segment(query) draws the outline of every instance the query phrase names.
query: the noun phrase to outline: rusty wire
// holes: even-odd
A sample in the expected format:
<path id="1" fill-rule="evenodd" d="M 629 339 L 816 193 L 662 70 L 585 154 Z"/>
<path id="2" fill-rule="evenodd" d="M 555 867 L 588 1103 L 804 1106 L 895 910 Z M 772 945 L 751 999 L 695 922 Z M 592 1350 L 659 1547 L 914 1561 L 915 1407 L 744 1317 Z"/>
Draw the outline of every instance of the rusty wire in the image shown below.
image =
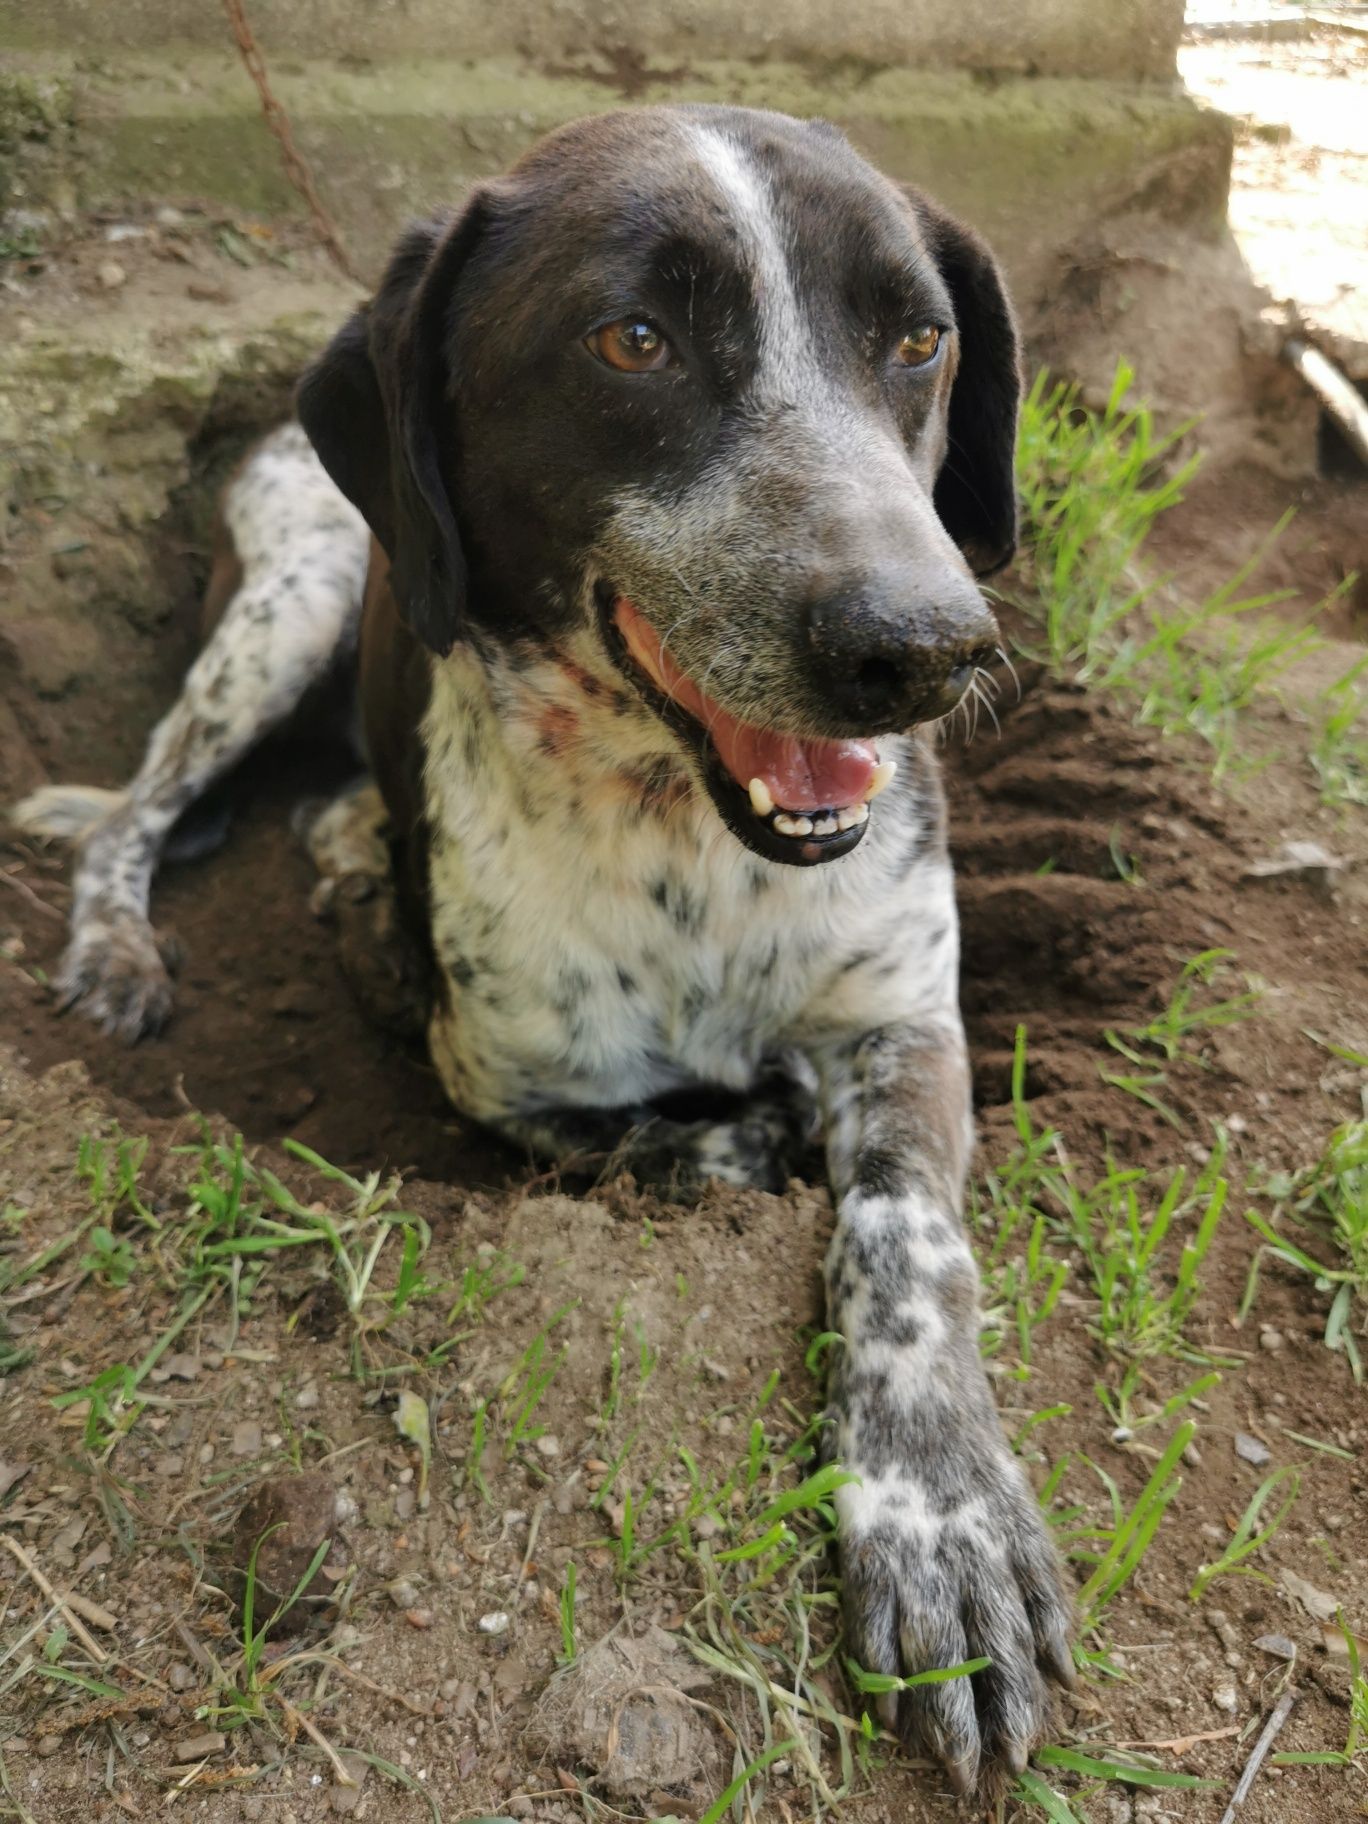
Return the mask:
<path id="1" fill-rule="evenodd" d="M 319 238 L 334 263 L 344 275 L 356 282 L 361 282 L 335 224 L 320 196 L 307 162 L 295 143 L 288 116 L 271 88 L 264 59 L 245 14 L 243 0 L 222 0 L 244 65 L 258 92 L 267 126 L 278 142 L 288 178 L 307 204 Z"/>

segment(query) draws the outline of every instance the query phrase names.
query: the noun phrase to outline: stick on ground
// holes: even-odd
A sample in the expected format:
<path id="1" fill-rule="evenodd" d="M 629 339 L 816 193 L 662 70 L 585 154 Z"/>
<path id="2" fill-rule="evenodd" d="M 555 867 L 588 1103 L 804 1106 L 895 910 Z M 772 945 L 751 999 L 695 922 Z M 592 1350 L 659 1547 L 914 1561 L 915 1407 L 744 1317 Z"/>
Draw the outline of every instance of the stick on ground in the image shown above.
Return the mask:
<path id="1" fill-rule="evenodd" d="M 1288 1690 L 1280 1697 L 1251 1754 L 1220 1824 L 1234 1824 L 1235 1814 L 1245 1799 L 1261 1766 L 1277 1736 L 1287 1720 L 1295 1703 L 1297 1694 L 1294 1690 Z"/>
<path id="2" fill-rule="evenodd" d="M 0 1542 L 4 1543 L 40 1591 L 63 1614 L 73 1635 L 96 1664 L 103 1665 L 110 1657 L 89 1632 L 63 1596 L 59 1594 L 20 1543 L 7 1534 L 0 1536 Z"/>

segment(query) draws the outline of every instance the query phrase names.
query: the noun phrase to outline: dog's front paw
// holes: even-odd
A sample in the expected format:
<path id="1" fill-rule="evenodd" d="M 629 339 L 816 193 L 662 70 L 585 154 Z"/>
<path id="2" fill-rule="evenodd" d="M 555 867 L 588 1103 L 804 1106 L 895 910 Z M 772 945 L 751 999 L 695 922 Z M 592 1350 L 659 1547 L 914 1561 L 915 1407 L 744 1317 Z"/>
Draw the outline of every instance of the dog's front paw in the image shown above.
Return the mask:
<path id="1" fill-rule="evenodd" d="M 911 1749 L 942 1762 L 961 1796 L 1023 1769 L 1046 1724 L 1049 1699 L 1044 1675 L 1072 1685 L 1069 1609 L 1061 1592 L 1056 1556 L 1034 1496 L 997 1430 L 995 1414 L 966 1424 L 963 1413 L 902 1410 L 882 1437 L 877 1435 L 878 1414 L 865 1413 L 853 1433 L 868 1440 L 866 1452 L 851 1452 L 845 1463 L 861 1480 L 838 1491 L 843 1592 L 848 1650 L 866 1671 L 902 1677 L 985 1658 L 991 1663 L 979 1673 L 906 1689 L 880 1699 L 881 1713 Z"/>
<path id="2" fill-rule="evenodd" d="M 174 940 L 162 940 L 146 921 L 130 914 L 94 915 L 80 920 L 62 960 L 55 984 L 58 1008 L 64 1011 L 75 1008 L 100 1025 L 106 1033 L 131 1043 L 162 1030 L 170 1015 L 175 995 L 169 966 L 178 959 Z"/>

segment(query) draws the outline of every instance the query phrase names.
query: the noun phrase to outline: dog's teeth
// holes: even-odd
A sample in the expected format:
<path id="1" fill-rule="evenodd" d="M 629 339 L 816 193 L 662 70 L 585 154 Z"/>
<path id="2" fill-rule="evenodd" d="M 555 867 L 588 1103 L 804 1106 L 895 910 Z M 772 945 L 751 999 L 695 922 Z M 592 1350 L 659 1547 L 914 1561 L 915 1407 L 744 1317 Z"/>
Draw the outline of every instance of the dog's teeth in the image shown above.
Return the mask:
<path id="1" fill-rule="evenodd" d="M 834 815 L 828 815 L 812 821 L 812 834 L 819 836 L 826 836 L 836 833 L 838 826 L 838 818 Z"/>
<path id="2" fill-rule="evenodd" d="M 837 815 L 836 823 L 839 831 L 843 832 L 860 825 L 866 822 L 869 814 L 867 804 L 862 803 L 856 806 L 844 808 Z"/>
<path id="3" fill-rule="evenodd" d="M 753 778 L 749 784 L 748 791 L 751 804 L 756 815 L 762 818 L 767 818 L 775 808 L 773 797 L 764 782 L 758 778 Z"/>
<path id="4" fill-rule="evenodd" d="M 897 763 L 893 761 L 884 761 L 875 767 L 871 777 L 871 782 L 866 794 L 866 804 L 887 788 L 897 772 Z"/>
<path id="5" fill-rule="evenodd" d="M 774 816 L 773 827 L 784 835 L 793 837 L 810 835 L 813 829 L 812 820 L 805 816 L 791 816 L 786 813 L 780 812 Z"/>

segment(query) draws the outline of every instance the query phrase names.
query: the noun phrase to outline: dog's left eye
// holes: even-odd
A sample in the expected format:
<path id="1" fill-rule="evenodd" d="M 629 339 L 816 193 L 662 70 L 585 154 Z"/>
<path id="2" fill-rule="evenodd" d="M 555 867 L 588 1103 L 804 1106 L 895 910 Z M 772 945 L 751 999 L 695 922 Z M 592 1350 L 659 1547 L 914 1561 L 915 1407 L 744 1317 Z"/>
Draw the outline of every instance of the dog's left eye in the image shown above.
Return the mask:
<path id="1" fill-rule="evenodd" d="M 897 364 L 907 367 L 922 367 L 930 363 L 937 354 L 941 340 L 941 330 L 935 325 L 924 325 L 903 336 L 896 346 L 894 354 Z"/>
<path id="2" fill-rule="evenodd" d="M 648 319 L 627 317 L 602 326 L 585 339 L 589 350 L 608 365 L 623 372 L 644 373 L 659 371 L 673 364 L 675 357 L 670 344 L 658 327 Z"/>

